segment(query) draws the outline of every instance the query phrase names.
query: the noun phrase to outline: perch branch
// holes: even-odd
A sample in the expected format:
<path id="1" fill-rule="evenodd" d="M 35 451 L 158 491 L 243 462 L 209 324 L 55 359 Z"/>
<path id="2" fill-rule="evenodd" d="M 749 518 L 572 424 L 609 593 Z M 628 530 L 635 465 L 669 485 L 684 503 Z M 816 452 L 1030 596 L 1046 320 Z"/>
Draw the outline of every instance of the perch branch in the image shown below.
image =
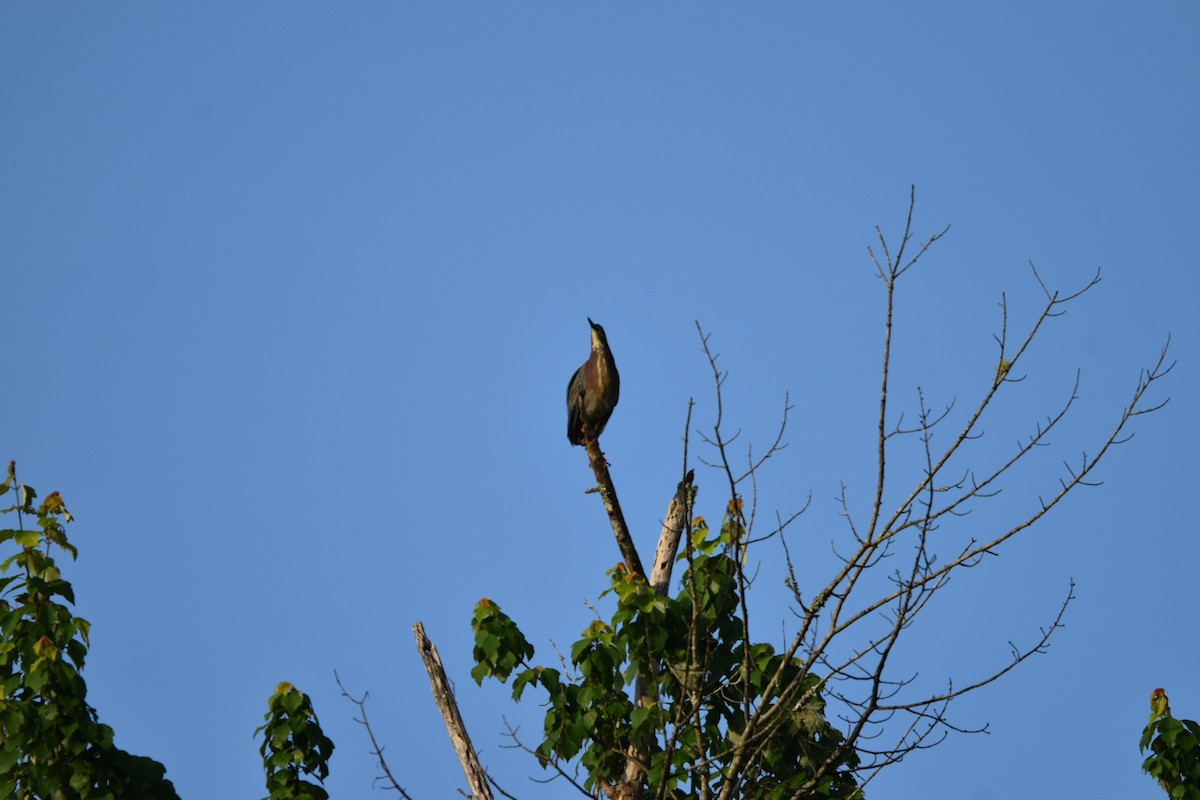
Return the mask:
<path id="1" fill-rule="evenodd" d="M 598 445 L 598 438 L 589 437 L 585 426 L 585 438 L 584 442 L 598 485 L 591 490 L 599 493 L 605 505 L 622 558 L 631 572 L 645 579 L 646 575 L 631 536 L 620 506 L 615 487 L 610 476 L 607 463 Z"/>

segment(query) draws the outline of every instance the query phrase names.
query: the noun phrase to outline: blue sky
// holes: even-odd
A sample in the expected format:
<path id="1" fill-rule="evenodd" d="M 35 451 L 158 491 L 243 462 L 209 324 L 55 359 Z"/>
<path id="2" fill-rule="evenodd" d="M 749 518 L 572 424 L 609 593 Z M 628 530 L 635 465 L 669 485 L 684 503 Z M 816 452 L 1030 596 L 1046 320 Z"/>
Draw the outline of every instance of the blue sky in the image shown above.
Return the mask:
<path id="1" fill-rule="evenodd" d="M 869 502 L 883 294 L 866 254 L 877 225 L 896 238 L 915 183 L 917 235 L 953 227 L 900 289 L 892 407 L 913 410 L 918 385 L 939 404 L 975 398 L 994 367 L 999 293 L 1007 292 L 1013 327 L 1028 325 L 1042 300 L 1028 262 L 1055 288 L 1077 289 L 1102 267 L 1103 281 L 1046 330 L 1021 382 L 998 403 L 977 456 L 986 465 L 1064 401 L 1079 367 L 1082 398 L 1054 446 L 959 531 L 966 536 L 1020 514 L 1057 485 L 1062 460 L 1096 448 L 1169 333 L 1179 366 L 1156 397 L 1174 399 L 1099 469 L 1104 487 L 1080 492 L 984 566 L 956 579 L 912 635 L 902 661 L 932 687 L 977 678 L 1050 621 L 1072 577 L 1079 595 L 1049 653 L 953 708 L 954 721 L 992 732 L 955 738 L 880 775 L 872 798 L 1155 798 L 1160 790 L 1141 773 L 1137 745 L 1153 687 L 1165 686 L 1178 716 L 1200 718 L 1195 621 L 1197 396 L 1195 223 L 1200 217 L 1200 11 L 1190 3 L 485 4 L 5 4 L 0 10 L 0 300 L 9 357 L 0 450 L 40 492 L 63 491 L 82 556 L 67 572 L 93 633 L 88 695 L 125 749 L 158 758 L 187 799 L 262 796 L 255 729 L 279 680 L 307 691 L 337 748 L 328 785 L 335 798 L 378 797 L 369 745 L 332 676 L 371 696 L 369 710 L 394 771 L 415 798 L 449 797 L 463 783 L 409 633 L 419 619 L 440 647 L 483 761 L 522 798 L 562 796 L 527 780 L 541 771 L 503 745 L 501 714 L 536 733 L 537 707 L 513 707 L 506 688 L 470 682 L 470 609 L 485 594 L 520 621 L 544 662 L 575 639 L 617 555 L 582 452 L 564 441 L 563 386 L 588 351 L 587 316 L 605 324 L 622 373 L 622 398 L 603 440 L 636 542 L 648 554 L 679 473 L 686 402 L 696 397 L 695 428 L 712 425 L 712 386 L 693 323 L 700 319 L 728 371 L 726 419 L 759 449 L 773 437 L 786 392 L 794 405 L 787 448 L 763 476 L 759 502 L 768 516 L 814 502 L 791 536 L 815 554 L 846 533 L 834 499 L 842 480 L 860 512 Z M 770 638 L 789 617 L 776 547 L 763 545 L 759 625 Z M 720 516 L 720 476 L 699 467 L 699 513 Z"/>

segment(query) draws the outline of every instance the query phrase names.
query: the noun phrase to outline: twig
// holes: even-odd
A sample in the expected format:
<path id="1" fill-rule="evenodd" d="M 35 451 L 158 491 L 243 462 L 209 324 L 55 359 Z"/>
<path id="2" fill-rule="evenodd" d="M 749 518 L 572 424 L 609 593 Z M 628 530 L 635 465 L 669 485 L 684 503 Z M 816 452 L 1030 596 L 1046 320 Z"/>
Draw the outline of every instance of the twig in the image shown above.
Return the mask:
<path id="1" fill-rule="evenodd" d="M 392 773 L 383 755 L 383 748 L 378 743 L 368 719 L 366 711 L 366 704 L 369 694 L 365 692 L 361 699 L 357 699 L 350 694 L 342 683 L 338 674 L 335 669 L 335 679 L 343 696 L 358 707 L 361 717 L 354 720 L 366 728 L 372 747 L 371 753 L 376 757 L 386 777 L 396 791 L 407 800 L 413 800 L 400 785 Z"/>

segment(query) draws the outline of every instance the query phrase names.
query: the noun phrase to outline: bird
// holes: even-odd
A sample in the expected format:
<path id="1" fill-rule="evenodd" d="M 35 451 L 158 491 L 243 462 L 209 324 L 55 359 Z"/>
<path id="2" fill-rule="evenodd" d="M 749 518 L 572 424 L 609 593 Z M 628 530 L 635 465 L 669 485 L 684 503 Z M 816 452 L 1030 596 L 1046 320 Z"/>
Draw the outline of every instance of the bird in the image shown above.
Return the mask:
<path id="1" fill-rule="evenodd" d="M 567 438 L 572 445 L 584 445 L 588 440 L 595 441 L 603 431 L 618 401 L 619 395 L 619 375 L 603 327 L 587 318 L 591 329 L 591 352 L 585 363 L 576 370 L 569 382 L 567 389 L 568 423 Z"/>

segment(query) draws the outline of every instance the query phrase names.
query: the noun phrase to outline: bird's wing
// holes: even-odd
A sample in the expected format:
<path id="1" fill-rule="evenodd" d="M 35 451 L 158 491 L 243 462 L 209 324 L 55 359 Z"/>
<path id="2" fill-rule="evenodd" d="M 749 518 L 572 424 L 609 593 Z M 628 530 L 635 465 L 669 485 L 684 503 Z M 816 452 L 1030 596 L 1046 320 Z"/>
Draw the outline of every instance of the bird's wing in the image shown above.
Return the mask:
<path id="1" fill-rule="evenodd" d="M 580 444 L 582 440 L 581 436 L 583 396 L 585 389 L 583 377 L 583 367 L 581 366 L 574 374 L 568 384 L 567 393 L 568 415 L 568 427 L 567 432 L 568 440 L 573 444 Z"/>

